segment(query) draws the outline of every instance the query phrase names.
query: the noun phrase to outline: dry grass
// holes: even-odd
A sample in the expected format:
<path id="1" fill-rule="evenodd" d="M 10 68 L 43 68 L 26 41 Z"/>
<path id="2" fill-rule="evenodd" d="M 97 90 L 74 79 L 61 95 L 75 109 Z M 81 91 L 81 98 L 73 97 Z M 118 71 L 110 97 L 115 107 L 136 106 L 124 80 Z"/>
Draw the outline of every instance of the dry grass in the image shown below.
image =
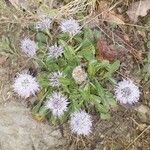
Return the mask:
<path id="1" fill-rule="evenodd" d="M 25 31 L 29 26 L 30 24 L 34 23 L 37 18 L 38 18 L 38 14 L 45 13 L 48 15 L 54 16 L 58 21 L 62 19 L 62 17 L 75 17 L 79 20 L 82 21 L 86 21 L 84 25 L 85 25 L 90 22 L 93 22 L 96 18 L 100 16 L 101 14 L 96 15 L 93 18 L 93 14 L 95 14 L 95 10 L 98 9 L 97 6 L 97 1 L 95 0 L 75 0 L 63 6 L 60 6 L 56 8 L 52 8 L 56 0 L 52 0 L 47 3 L 47 2 L 40 4 L 39 5 L 40 0 L 31 0 L 29 8 L 25 12 L 20 8 L 19 7 L 16 9 L 8 3 L 7 5 L 4 1 L 5 0 L 0 0 L 0 36 L 5 36 L 12 40 L 15 45 L 17 45 L 19 39 L 23 32 L 28 32 L 30 31 Z M 100 144 L 99 139 L 101 140 L 103 138 L 103 141 L 106 141 L 104 147 L 111 146 L 108 144 L 112 144 L 113 146 L 118 144 L 117 140 L 119 139 L 115 138 L 113 139 L 112 135 L 124 122 L 124 121 L 128 122 L 126 126 L 130 125 L 130 121 L 132 120 L 127 120 L 126 116 L 121 115 L 117 118 L 117 117 L 111 122 L 102 122 L 107 125 L 106 129 L 111 133 L 109 134 L 101 129 L 104 127 L 99 127 L 97 133 L 95 133 L 96 137 L 92 138 L 95 140 L 89 139 L 84 140 L 82 139 L 77 139 L 77 140 L 73 146 L 79 145 L 78 146 L 78 147 L 82 147 L 81 149 L 83 150 L 83 148 L 88 149 L 86 144 L 89 143 L 92 145 L 94 142 L 95 146 L 97 143 L 98 145 L 97 140 Z M 122 150 L 126 148 L 130 149 L 137 142 L 139 143 L 140 138 L 143 138 L 142 143 L 146 142 L 147 139 L 141 136 L 149 129 L 149 126 L 146 128 L 140 133 L 136 129 L 132 130 L 131 135 L 131 139 L 129 140 L 125 139 L 127 138 L 121 139 L 120 138 L 120 142 L 123 146 Z M 106 12 L 113 8 L 115 8 L 118 3 L 123 3 L 123 4 L 128 6 L 128 5 L 135 0 L 131 0 L 119 1 L 117 0 L 109 0 L 110 4 L 111 4 L 107 11 L 105 10 Z M 104 28 L 98 24 L 95 26 L 99 28 L 107 38 L 112 42 L 114 40 L 112 35 L 116 35 L 113 33 L 109 34 L 108 31 L 110 31 L 109 25 L 107 28 Z M 136 56 L 137 55 L 138 55 L 137 51 L 129 45 L 126 46 L 131 49 L 131 53 Z M 100 134 L 96 135 L 96 134 L 101 131 L 105 132 L 106 136 L 107 137 L 101 137 L 101 135 Z M 109 127 L 110 124 L 115 124 L 115 119 L 119 121 L 118 122 L 116 125 Z M 98 23 L 103 21 L 105 20 L 103 20 L 99 18 Z M 132 116 L 132 112 L 129 112 L 128 116 Z M 121 136 L 119 132 L 116 136 Z M 135 123 L 134 124 L 130 129 L 137 125 L 135 125 Z M 25 68 L 26 66 L 22 65 L 21 67 Z M 12 78 L 15 74 L 11 74 Z M 121 41 L 117 40 L 119 41 L 115 41 L 116 43 Z M 101 122 L 97 121 L 99 125 Z M 117 150 L 114 148 L 112 148 L 112 150 Z M 129 130 L 125 132 L 130 132 L 130 130 Z M 129 24 L 125 24 L 125 26 L 128 25 Z M 127 44 L 129 43 L 125 43 L 123 44 Z M 16 59 L 15 57 L 14 55 L 14 59 Z M 12 64 L 13 60 L 11 60 Z M 124 132 L 121 133 L 122 134 L 124 134 Z M 2 87 L 0 88 L 3 88 L 3 84 Z M 121 28 L 123 28 L 122 25 Z M 0 52 L 1 53 L 2 48 Z M 19 67 L 18 64 L 17 67 Z M 117 39 L 116 37 L 115 40 Z M 16 51 L 15 54 L 17 53 Z M 145 146 L 143 149 L 144 150 Z"/>

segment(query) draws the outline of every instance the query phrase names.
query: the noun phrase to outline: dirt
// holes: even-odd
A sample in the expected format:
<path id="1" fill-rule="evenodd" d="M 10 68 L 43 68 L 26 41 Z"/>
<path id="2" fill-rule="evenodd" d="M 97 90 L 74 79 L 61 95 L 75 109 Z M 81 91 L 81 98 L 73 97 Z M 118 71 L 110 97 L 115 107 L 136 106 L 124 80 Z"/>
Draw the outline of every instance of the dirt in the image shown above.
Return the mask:
<path id="1" fill-rule="evenodd" d="M 11 55 L 7 56 L 0 56 L 0 119 L 0 150 L 85 150 L 128 150 L 150 150 L 150 120 L 149 105 L 150 107 L 149 98 L 149 84 L 142 82 L 138 75 L 134 71 L 142 64 L 140 63 L 138 64 L 133 57 L 135 57 L 131 53 L 126 53 L 127 59 L 123 58 L 122 69 L 120 69 L 119 74 L 115 79 L 120 79 L 120 75 L 125 75 L 134 79 L 137 83 L 141 84 L 141 88 L 145 91 L 141 97 L 140 103 L 133 107 L 125 107 L 119 106 L 111 112 L 111 119 L 106 121 L 102 120 L 97 116 L 93 116 L 94 120 L 93 132 L 90 137 L 83 138 L 72 135 L 69 134 L 69 129 L 67 124 L 64 125 L 65 137 L 62 137 L 61 133 L 58 127 L 54 127 L 47 123 L 48 122 L 42 123 L 37 121 L 33 119 L 30 109 L 27 105 L 27 102 L 21 99 L 16 95 L 12 91 L 11 85 L 16 74 L 19 71 L 33 66 L 32 62 L 27 60 L 24 58 L 15 57 Z M 145 43 L 142 40 L 139 45 L 135 45 L 135 40 L 139 40 L 139 34 L 135 39 L 131 36 L 132 32 L 135 33 L 134 27 L 125 28 L 121 26 L 119 30 L 123 31 L 128 30 L 132 30 L 126 33 L 130 39 L 129 43 L 134 43 L 133 47 L 139 48 L 142 52 Z M 1 31 L 3 34 L 7 34 L 2 29 L 7 27 L 2 27 Z M 129 49 L 128 42 L 126 42 L 126 49 Z M 101 28 L 107 32 L 107 28 L 106 31 L 102 24 Z M 121 42 L 117 38 L 116 39 L 117 42 Z M 112 35 L 115 36 L 115 30 Z M 14 36 L 14 32 L 12 36 L 10 37 Z M 140 55 L 140 51 L 138 54 Z"/>

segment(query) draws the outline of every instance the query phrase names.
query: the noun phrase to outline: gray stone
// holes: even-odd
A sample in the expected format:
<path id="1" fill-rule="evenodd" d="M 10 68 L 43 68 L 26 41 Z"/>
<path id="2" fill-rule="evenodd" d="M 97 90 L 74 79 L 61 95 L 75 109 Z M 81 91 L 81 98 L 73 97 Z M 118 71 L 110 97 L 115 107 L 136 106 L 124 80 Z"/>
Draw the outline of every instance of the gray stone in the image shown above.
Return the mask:
<path id="1" fill-rule="evenodd" d="M 53 127 L 45 123 L 41 123 L 34 120 L 31 115 L 30 110 L 21 105 L 19 102 L 10 102 L 0 106 L 0 137 L 0 150 L 34 150 L 32 149 L 39 150 L 49 150 L 47 149 L 53 150 L 57 150 L 61 145 L 62 149 L 66 149 L 65 146 L 66 141 L 61 136 L 60 132 Z"/>

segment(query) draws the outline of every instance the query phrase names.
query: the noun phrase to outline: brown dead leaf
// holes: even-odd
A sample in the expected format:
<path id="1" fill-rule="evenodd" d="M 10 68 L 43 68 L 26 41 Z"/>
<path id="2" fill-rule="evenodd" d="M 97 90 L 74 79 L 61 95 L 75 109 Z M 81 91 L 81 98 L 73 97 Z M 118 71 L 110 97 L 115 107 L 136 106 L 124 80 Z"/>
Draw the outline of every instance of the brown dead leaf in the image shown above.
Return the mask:
<path id="1" fill-rule="evenodd" d="M 114 61 L 117 57 L 117 52 L 113 49 L 110 48 L 112 47 L 109 47 L 107 42 L 105 40 L 101 40 L 101 38 L 97 43 L 97 48 L 98 50 L 97 55 L 97 59 L 101 60 L 106 59 L 104 60 Z"/>
<path id="2" fill-rule="evenodd" d="M 100 1 L 99 4 L 98 10 L 99 14 L 102 14 L 102 19 L 105 21 L 118 24 L 125 24 L 123 20 L 125 19 L 120 15 L 116 13 L 112 10 L 110 12 L 109 8 L 110 10 L 109 3 L 106 1 Z"/>
<path id="3" fill-rule="evenodd" d="M 120 24 L 124 25 L 125 24 L 123 20 L 123 17 L 122 16 L 117 14 L 113 11 L 110 11 L 103 13 L 102 16 L 105 21 L 118 24 L 119 25 Z"/>
<path id="4" fill-rule="evenodd" d="M 130 6 L 128 11 L 127 12 L 127 13 L 129 17 L 132 21 L 137 22 L 138 18 L 138 16 L 143 16 L 147 15 L 147 12 L 150 8 L 150 0 L 143 0 L 145 1 L 141 1 L 135 2 Z"/>

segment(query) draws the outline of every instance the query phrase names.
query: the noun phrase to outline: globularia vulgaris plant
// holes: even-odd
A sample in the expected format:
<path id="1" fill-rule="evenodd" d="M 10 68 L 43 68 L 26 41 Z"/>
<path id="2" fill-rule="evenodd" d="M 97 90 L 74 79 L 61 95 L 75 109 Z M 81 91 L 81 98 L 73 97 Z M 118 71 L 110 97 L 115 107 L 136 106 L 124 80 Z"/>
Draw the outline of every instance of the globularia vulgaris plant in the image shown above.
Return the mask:
<path id="1" fill-rule="evenodd" d="M 39 120 L 47 119 L 50 122 L 54 124 L 60 124 L 69 120 L 72 132 L 76 133 L 79 135 L 87 135 L 91 133 L 92 121 L 90 114 L 90 112 L 97 112 L 103 120 L 110 117 L 110 108 L 116 106 L 116 101 L 112 93 L 107 89 L 106 82 L 115 83 L 112 77 L 114 73 L 120 66 L 120 62 L 116 61 L 112 63 L 106 60 L 97 60 L 96 55 L 96 43 L 98 38 L 100 38 L 100 33 L 96 30 L 92 30 L 88 28 L 81 28 L 76 20 L 72 19 L 62 21 L 58 29 L 60 30 L 55 36 L 49 32 L 49 28 L 51 26 L 51 19 L 44 16 L 44 20 L 41 22 L 37 22 L 34 28 L 36 29 L 35 34 L 35 41 L 25 37 L 21 42 L 21 50 L 29 57 L 34 58 L 34 62 L 39 64 L 39 72 L 37 78 L 24 72 L 17 76 L 13 86 L 16 93 L 25 98 L 26 98 L 38 92 L 37 100 L 34 104 L 32 111 L 33 115 Z M 137 87 L 130 81 L 130 87 L 127 80 L 123 85 L 121 81 L 116 88 L 116 94 L 118 101 L 125 104 L 130 103 L 131 104 L 138 101 L 139 93 L 138 87 Z M 134 94 L 131 93 L 132 89 L 130 88 L 134 88 Z M 138 95 L 135 97 L 136 92 Z M 131 100 L 129 98 L 133 96 Z"/>
<path id="2" fill-rule="evenodd" d="M 51 122 L 55 122 L 55 118 L 57 121 L 57 117 L 63 122 L 67 119 L 72 112 L 79 110 L 85 110 L 89 112 L 95 110 L 99 113 L 102 118 L 109 118 L 109 109 L 117 104 L 111 92 L 107 90 L 105 85 L 108 80 L 112 82 L 112 75 L 119 67 L 119 60 L 111 64 L 107 60 L 99 61 L 96 58 L 96 49 L 95 47 L 96 43 L 96 39 L 99 33 L 97 30 L 86 29 L 80 30 L 79 29 L 69 34 L 62 32 L 58 34 L 55 42 L 48 46 L 47 46 L 46 42 L 39 40 L 39 49 L 41 49 L 39 56 L 38 56 L 40 68 L 41 70 L 38 76 L 38 79 L 42 88 L 44 92 L 44 99 L 37 104 L 37 107 L 40 102 L 40 107 L 36 112 L 39 117 L 47 117 Z M 58 109 L 59 110 L 55 110 L 54 105 L 57 105 Z M 35 105 L 34 110 L 37 108 Z M 39 37 L 40 32 L 38 32 Z M 60 105 L 59 102 L 56 101 L 60 101 Z"/>

